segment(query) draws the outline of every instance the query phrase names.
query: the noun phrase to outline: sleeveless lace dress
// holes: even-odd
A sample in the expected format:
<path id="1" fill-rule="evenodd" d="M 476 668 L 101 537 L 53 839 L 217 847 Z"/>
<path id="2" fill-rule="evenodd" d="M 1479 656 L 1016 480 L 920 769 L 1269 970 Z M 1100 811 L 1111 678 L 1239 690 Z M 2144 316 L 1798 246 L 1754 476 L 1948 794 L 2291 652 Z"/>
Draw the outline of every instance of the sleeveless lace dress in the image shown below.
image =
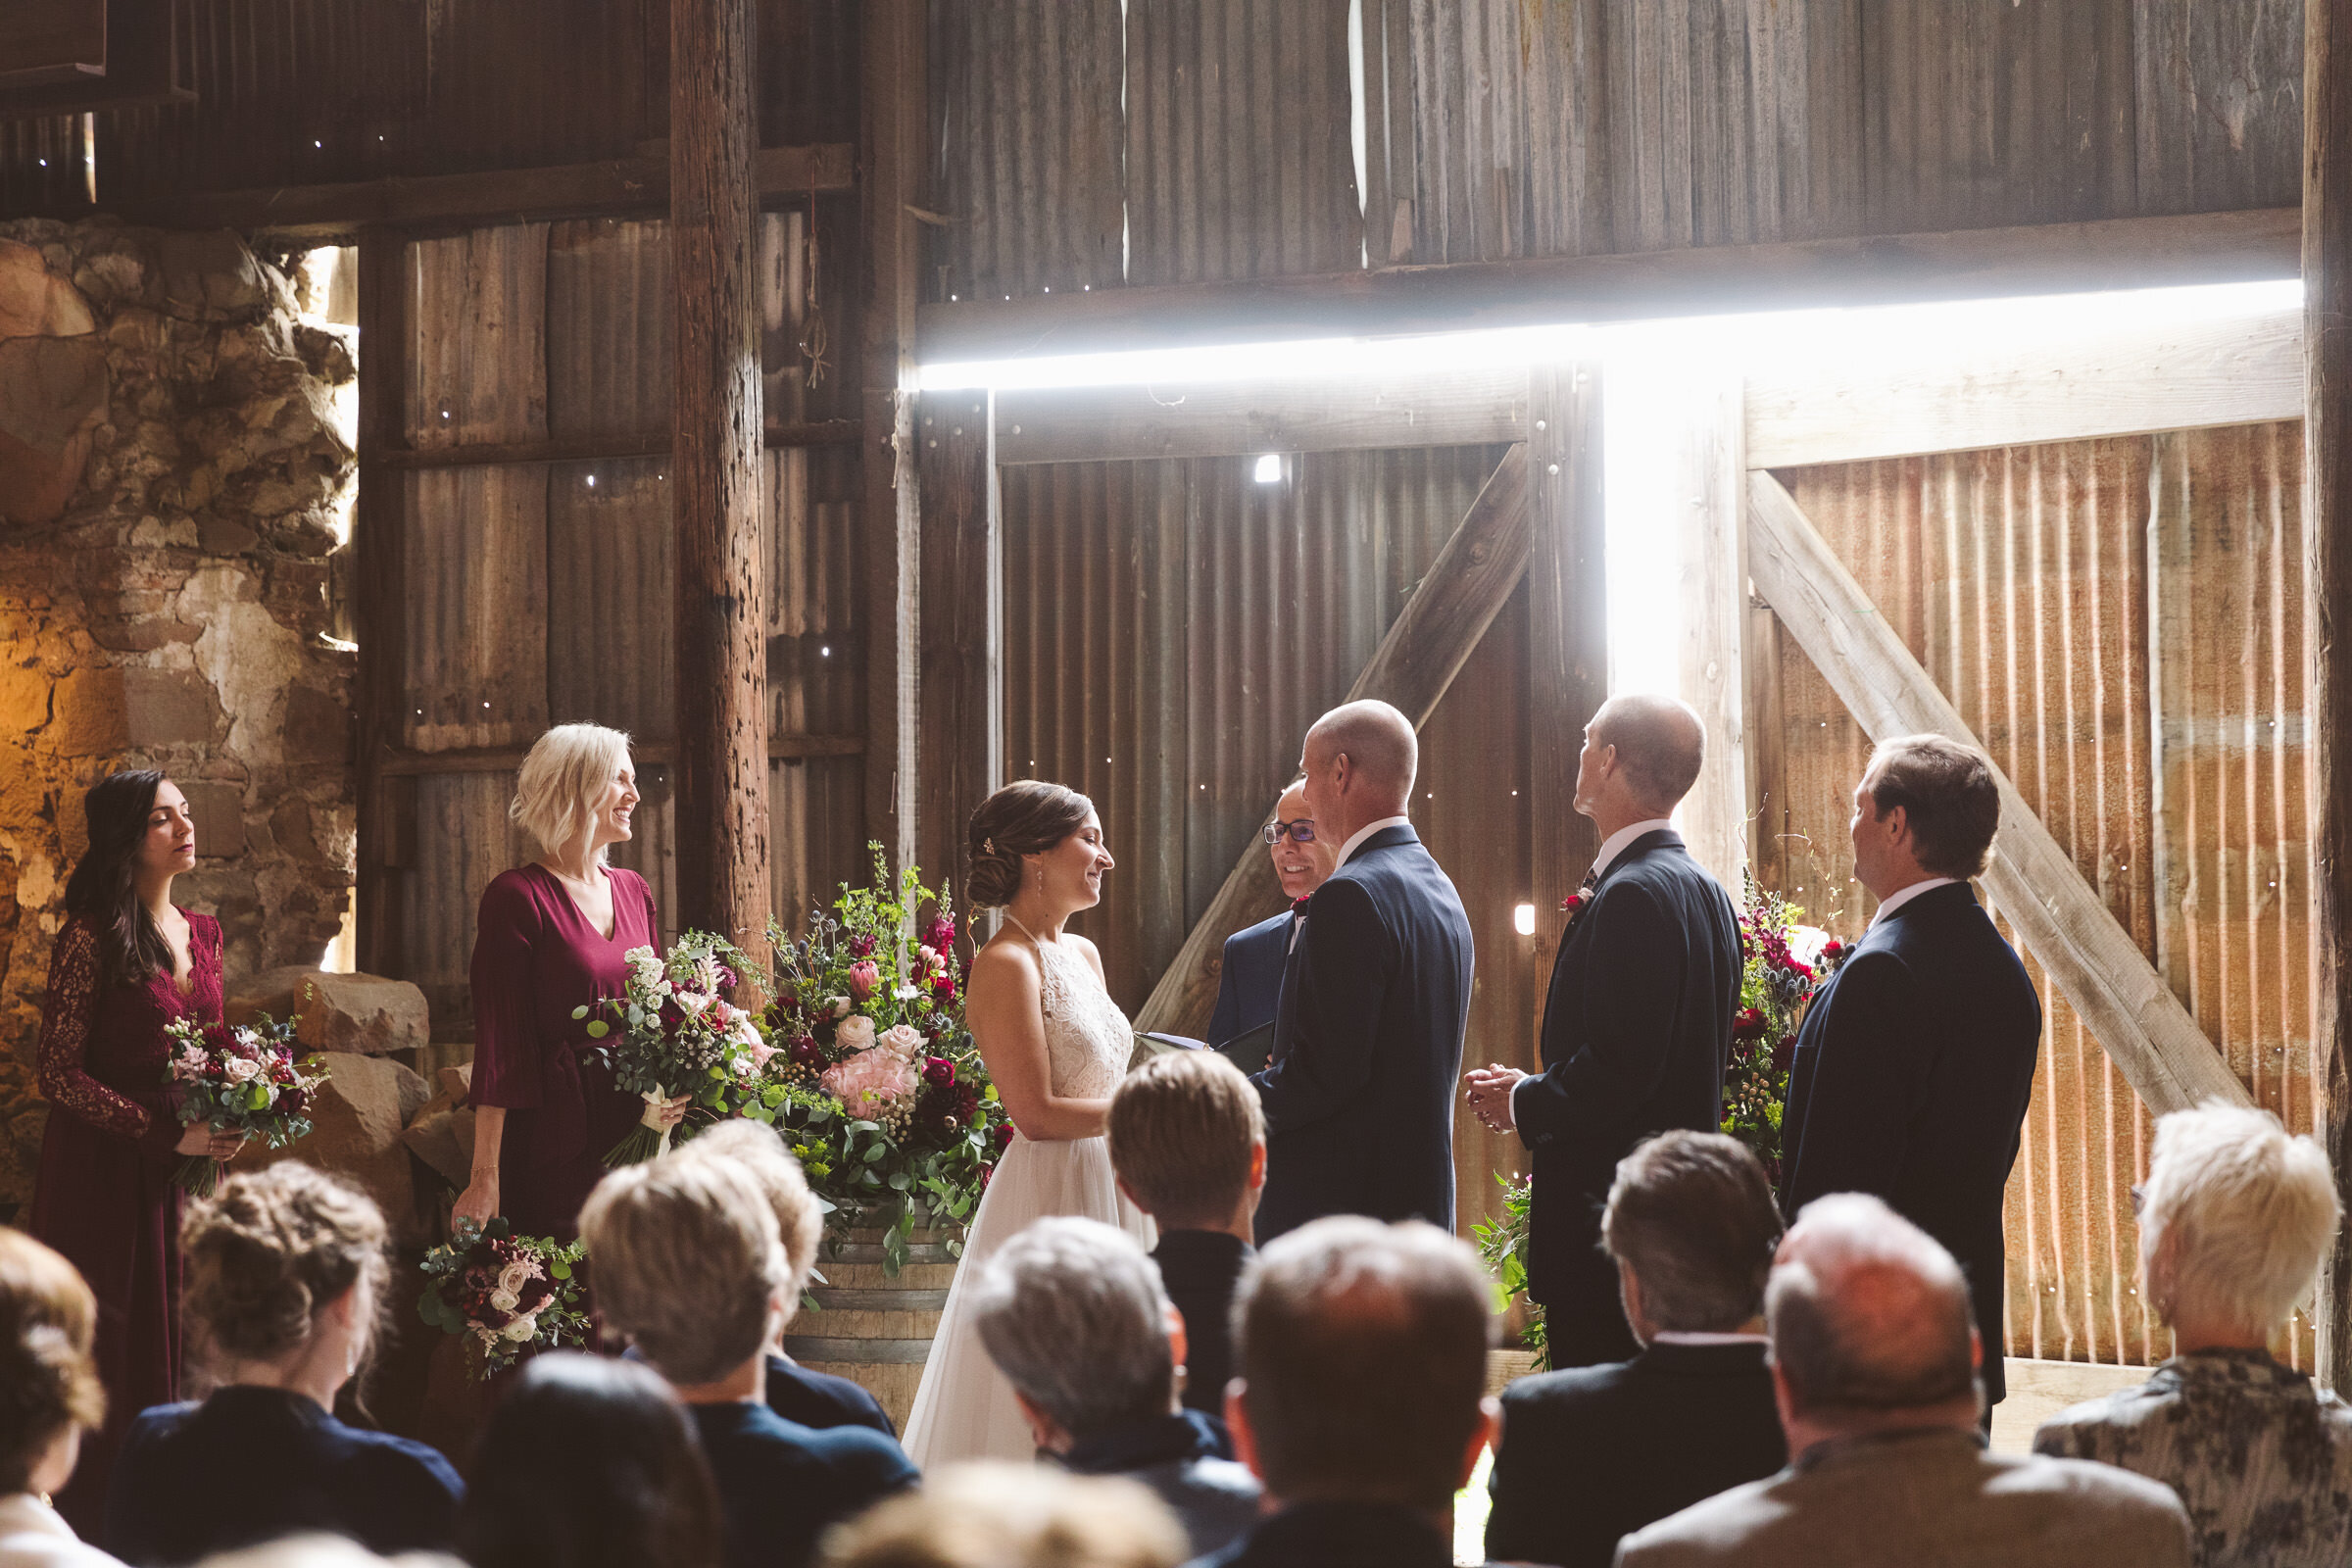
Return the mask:
<path id="1" fill-rule="evenodd" d="M 1036 1448 L 1007 1383 L 995 1368 L 968 1316 L 967 1292 L 986 1259 L 1007 1239 L 1043 1216 L 1077 1214 L 1123 1228 L 1148 1249 L 1155 1245 L 1152 1222 L 1119 1194 L 1104 1137 L 1036 1143 L 1016 1135 L 998 1164 L 970 1227 L 964 1252 L 920 1382 L 904 1442 L 908 1456 L 926 1473 L 943 1464 L 988 1458 L 1030 1461 Z M 1038 955 L 1052 1087 L 1056 1097 L 1106 1099 L 1123 1074 L 1134 1045 L 1129 1022 L 1083 956 L 1057 944 L 1029 938 Z"/>

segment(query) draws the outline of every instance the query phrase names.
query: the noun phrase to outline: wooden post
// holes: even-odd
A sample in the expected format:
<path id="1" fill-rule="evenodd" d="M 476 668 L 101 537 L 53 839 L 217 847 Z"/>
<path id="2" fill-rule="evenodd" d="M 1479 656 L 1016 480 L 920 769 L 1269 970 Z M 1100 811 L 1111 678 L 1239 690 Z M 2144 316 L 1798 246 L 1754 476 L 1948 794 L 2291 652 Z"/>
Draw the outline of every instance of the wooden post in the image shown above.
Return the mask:
<path id="1" fill-rule="evenodd" d="M 959 893 L 964 872 L 963 838 L 969 817 L 999 781 L 1003 741 L 998 701 L 1001 651 L 995 607 L 999 572 L 990 392 L 973 388 L 923 394 L 910 420 L 920 456 L 921 490 L 927 499 L 920 543 L 920 622 L 919 792 L 912 815 L 916 850 L 931 885 L 952 884 Z"/>
<path id="2" fill-rule="evenodd" d="M 677 752 L 675 782 L 679 927 L 715 931 L 760 950 L 769 900 L 768 779 L 760 503 L 762 406 L 754 284 L 752 212 L 753 40 L 751 0 L 673 0 L 671 11 L 671 161 L 674 351 L 673 515 L 676 534 Z"/>
<path id="3" fill-rule="evenodd" d="M 919 268 L 917 225 L 908 209 L 924 204 L 925 0 L 870 0 L 862 9 L 862 166 L 859 182 L 864 216 L 866 275 L 861 336 L 862 506 L 867 743 L 864 765 L 865 831 L 900 866 L 917 855 L 917 700 L 919 586 L 919 492 L 912 369 Z M 923 862 L 934 886 L 960 873 L 956 864 Z"/>
<path id="4" fill-rule="evenodd" d="M 359 837 L 356 873 L 357 964 L 364 972 L 403 977 L 403 852 L 414 838 L 415 779 L 386 777 L 382 760 L 404 737 L 405 639 L 404 579 L 406 476 L 382 462 L 384 453 L 407 446 L 407 393 L 413 357 L 413 286 L 406 235 L 397 230 L 370 228 L 359 239 L 359 491 L 354 522 L 355 577 L 354 628 L 359 667 L 356 685 Z"/>
<path id="5" fill-rule="evenodd" d="M 2312 917 L 2318 1019 L 2314 1047 L 2324 1061 L 2325 1137 L 2340 1193 L 2352 1195 L 2352 1066 L 2343 1030 L 2352 1013 L 2352 778 L 2335 753 L 2336 743 L 2352 733 L 2352 20 L 2340 4 L 2315 0 L 2306 7 L 2303 240 L 2307 368 L 2305 508 L 2309 621 L 2308 783 L 2315 908 Z M 2322 1280 L 2317 1341 L 2320 1383 L 2341 1390 L 2352 1383 L 2352 1250 L 2340 1236 Z"/>

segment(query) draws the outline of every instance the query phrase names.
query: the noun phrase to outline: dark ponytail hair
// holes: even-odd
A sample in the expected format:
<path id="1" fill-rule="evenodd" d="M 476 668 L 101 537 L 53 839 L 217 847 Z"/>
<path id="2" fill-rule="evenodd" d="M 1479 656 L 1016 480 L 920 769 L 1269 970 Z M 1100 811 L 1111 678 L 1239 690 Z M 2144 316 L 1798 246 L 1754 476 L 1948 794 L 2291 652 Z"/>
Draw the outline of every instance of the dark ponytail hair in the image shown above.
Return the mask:
<path id="1" fill-rule="evenodd" d="M 121 982 L 139 985 L 175 968 L 168 943 L 136 894 L 137 858 L 165 773 L 151 769 L 127 769 L 112 773 L 84 794 L 83 808 L 88 829 L 88 847 L 67 882 L 64 899 L 67 913 L 90 919 L 98 928 L 99 983 L 102 988 Z"/>
<path id="2" fill-rule="evenodd" d="M 973 814 L 967 831 L 968 874 L 965 901 L 974 909 L 1008 906 L 1019 891 L 1023 876 L 1022 856 L 1050 851 L 1080 830 L 1095 808 L 1089 798 L 1055 783 L 1023 779 L 1006 785 L 990 796 Z"/>

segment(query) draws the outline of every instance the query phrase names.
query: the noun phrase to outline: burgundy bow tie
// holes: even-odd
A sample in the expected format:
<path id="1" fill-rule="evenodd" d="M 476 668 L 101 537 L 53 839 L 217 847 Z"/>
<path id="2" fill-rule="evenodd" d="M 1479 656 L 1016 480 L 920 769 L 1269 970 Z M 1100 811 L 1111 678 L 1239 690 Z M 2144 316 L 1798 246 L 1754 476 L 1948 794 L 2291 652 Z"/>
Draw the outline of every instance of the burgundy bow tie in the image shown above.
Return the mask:
<path id="1" fill-rule="evenodd" d="M 1291 912 L 1296 916 L 1301 916 L 1305 913 L 1311 895 L 1296 899 L 1291 906 Z"/>

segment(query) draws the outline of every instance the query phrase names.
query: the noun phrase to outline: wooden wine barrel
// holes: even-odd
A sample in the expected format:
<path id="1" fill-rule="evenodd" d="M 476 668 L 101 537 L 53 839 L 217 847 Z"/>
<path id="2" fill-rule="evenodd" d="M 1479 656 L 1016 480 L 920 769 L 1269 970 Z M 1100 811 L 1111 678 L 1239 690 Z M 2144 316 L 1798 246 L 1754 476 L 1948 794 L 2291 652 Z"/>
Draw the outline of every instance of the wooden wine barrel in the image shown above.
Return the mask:
<path id="1" fill-rule="evenodd" d="M 852 1379 L 873 1395 L 903 1433 L 957 1265 L 944 1245 L 947 1233 L 916 1231 L 909 1239 L 909 1259 L 895 1278 L 886 1273 L 880 1229 L 855 1229 L 837 1252 L 821 1249 L 808 1292 L 816 1305 L 803 1305 L 788 1327 L 784 1347 L 793 1359 L 814 1370 Z"/>

